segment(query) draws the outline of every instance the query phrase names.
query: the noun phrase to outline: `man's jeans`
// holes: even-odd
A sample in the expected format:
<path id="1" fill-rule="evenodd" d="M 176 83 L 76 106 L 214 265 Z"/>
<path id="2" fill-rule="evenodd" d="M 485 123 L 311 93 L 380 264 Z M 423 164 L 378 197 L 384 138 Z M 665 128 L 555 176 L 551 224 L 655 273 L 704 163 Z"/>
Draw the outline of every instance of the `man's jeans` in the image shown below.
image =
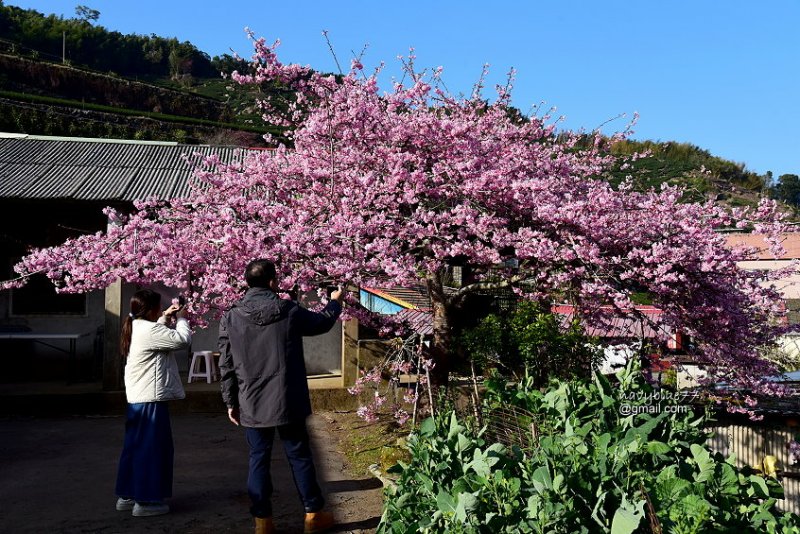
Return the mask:
<path id="1" fill-rule="evenodd" d="M 273 489 L 270 472 L 271 454 L 276 429 L 283 444 L 286 455 L 293 473 L 294 481 L 306 512 L 315 512 L 321 510 L 324 504 L 322 493 L 318 484 L 306 427 L 304 421 L 275 427 L 261 428 L 246 428 L 246 436 L 250 449 L 248 491 L 252 503 L 251 514 L 256 517 L 272 517 L 271 497 Z"/>

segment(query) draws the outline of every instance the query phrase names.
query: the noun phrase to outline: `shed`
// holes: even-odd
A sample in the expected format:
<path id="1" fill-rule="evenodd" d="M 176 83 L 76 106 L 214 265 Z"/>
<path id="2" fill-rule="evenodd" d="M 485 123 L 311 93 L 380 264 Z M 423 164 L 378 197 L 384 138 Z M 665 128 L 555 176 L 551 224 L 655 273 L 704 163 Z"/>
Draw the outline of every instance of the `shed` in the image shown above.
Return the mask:
<path id="1" fill-rule="evenodd" d="M 132 208 L 132 201 L 148 197 L 173 198 L 187 194 L 192 171 L 186 156 L 216 156 L 226 164 L 244 158 L 251 149 L 143 141 L 52 137 L 0 133 L 0 266 L 4 280 L 12 275 L 13 264 L 30 249 L 60 244 L 67 238 L 105 230 L 109 222 L 101 209 L 108 206 L 123 210 Z M 84 334 L 77 342 L 81 376 L 102 375 L 104 390 L 121 389 L 123 367 L 117 352 L 121 313 L 135 287 L 118 283 L 103 291 L 80 295 L 57 295 L 46 280 L 34 280 L 22 289 L 0 292 L 0 330 Z M 342 374 L 341 331 L 336 330 L 324 338 L 311 341 L 318 357 L 309 371 L 315 374 Z M 196 333 L 192 346 L 197 350 L 216 349 L 216 323 Z M 36 350 L 46 361 L 35 373 L 44 377 L 50 362 L 56 374 L 63 373 L 64 355 Z M 0 341 L 0 351 L 32 351 L 34 347 Z"/>

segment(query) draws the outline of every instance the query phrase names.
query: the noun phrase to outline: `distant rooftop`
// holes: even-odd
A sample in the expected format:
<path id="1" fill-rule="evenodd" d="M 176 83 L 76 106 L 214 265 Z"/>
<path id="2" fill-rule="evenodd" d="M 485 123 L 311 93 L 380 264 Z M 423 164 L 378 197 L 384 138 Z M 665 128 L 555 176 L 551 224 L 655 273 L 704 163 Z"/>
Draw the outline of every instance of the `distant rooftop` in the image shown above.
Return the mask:
<path id="1" fill-rule="evenodd" d="M 361 289 L 378 296 L 403 308 L 408 309 L 418 309 L 429 310 L 431 307 L 431 300 L 425 288 L 421 286 L 414 288 L 382 288 L 362 287 Z"/>
<path id="2" fill-rule="evenodd" d="M 607 318 L 605 325 L 584 324 L 584 332 L 591 337 L 608 338 L 643 339 L 655 339 L 660 337 L 658 329 L 663 328 L 662 322 L 663 311 L 653 306 L 647 305 L 636 305 L 635 312 L 627 316 L 618 317 L 610 307 L 602 307 L 601 310 L 606 309 Z M 551 311 L 562 318 L 562 326 L 566 327 L 570 324 L 575 316 L 575 309 L 573 305 L 560 304 L 552 307 Z"/>
<path id="3" fill-rule="evenodd" d="M 186 195 L 189 190 L 188 183 L 193 170 L 184 158 L 198 154 L 204 157 L 216 154 L 224 163 L 240 160 L 249 150 L 235 147 L 216 147 L 205 145 L 183 145 L 165 142 L 55 137 L 0 133 L 0 198 L 29 199 L 55 199 L 97 201 L 130 201 L 154 196 L 160 198 L 174 198 Z"/>
<path id="4" fill-rule="evenodd" d="M 786 233 L 782 235 L 782 245 L 785 250 L 784 254 L 777 258 L 769 251 L 769 246 L 764 240 L 764 234 L 750 233 L 740 233 L 730 233 L 725 235 L 726 242 L 729 247 L 744 246 L 757 248 L 758 250 L 753 260 L 781 260 L 800 259 L 800 233 Z"/>

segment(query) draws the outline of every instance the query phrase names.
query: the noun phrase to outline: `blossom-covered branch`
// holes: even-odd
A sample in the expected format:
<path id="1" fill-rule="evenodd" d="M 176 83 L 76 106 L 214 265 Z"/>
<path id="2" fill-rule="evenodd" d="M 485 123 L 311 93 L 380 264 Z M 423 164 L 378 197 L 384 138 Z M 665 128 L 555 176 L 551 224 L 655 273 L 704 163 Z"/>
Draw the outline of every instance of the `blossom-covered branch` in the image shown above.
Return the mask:
<path id="1" fill-rule="evenodd" d="M 719 228 L 748 227 L 764 233 L 776 253 L 785 225 L 775 203 L 766 200 L 756 209 L 727 210 L 713 203 L 685 203 L 677 186 L 637 193 L 627 181 L 615 188 L 601 177 L 616 162 L 606 149 L 617 138 L 558 131 L 548 117 L 524 116 L 510 106 L 510 85 L 502 87 L 495 102 L 485 100 L 478 89 L 470 98 L 455 98 L 439 88 L 440 69 L 429 75 L 414 72 L 387 93 L 380 92 L 377 74 L 365 75 L 360 60 L 343 76 L 322 75 L 306 67 L 281 64 L 273 47 L 257 38 L 251 73 L 233 73 L 233 79 L 243 84 L 275 83 L 293 94 L 289 107 L 264 100 L 265 120 L 288 127 L 293 145 L 248 155 L 240 164 L 225 165 L 214 159 L 199 167 L 187 198 L 143 200 L 127 218 L 108 212 L 117 221 L 104 233 L 78 238 L 56 247 L 33 251 L 16 268 L 18 273 L 44 272 L 65 292 L 104 288 L 118 279 L 141 283 L 157 281 L 183 289 L 195 314 L 223 309 L 240 295 L 243 266 L 257 256 L 278 261 L 282 287 L 311 290 L 323 279 L 374 287 L 426 285 L 433 300 L 435 333 L 431 352 L 438 372 L 447 373 L 452 317 L 466 292 L 504 286 L 529 299 L 570 301 L 589 320 L 601 320 L 596 310 L 610 305 L 621 314 L 630 309 L 633 292 L 646 292 L 663 311 L 664 323 L 693 336 L 701 358 L 727 379 L 753 384 L 770 366 L 758 358 L 759 348 L 772 342 L 784 311 L 777 291 L 761 286 L 759 277 L 736 266 L 751 252 L 726 247 Z M 474 279 L 454 293 L 445 289 L 445 273 L 454 264 L 470 266 Z"/>

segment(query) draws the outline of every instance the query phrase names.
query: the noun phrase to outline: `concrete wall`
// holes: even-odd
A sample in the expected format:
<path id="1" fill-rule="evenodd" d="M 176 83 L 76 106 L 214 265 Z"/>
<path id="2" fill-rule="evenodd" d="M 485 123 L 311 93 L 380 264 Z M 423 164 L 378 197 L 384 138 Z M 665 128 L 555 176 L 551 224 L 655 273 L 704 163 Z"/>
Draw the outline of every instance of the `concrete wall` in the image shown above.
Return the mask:
<path id="1" fill-rule="evenodd" d="M 4 280 L 16 276 L 10 268 L 33 247 L 37 248 L 60 244 L 67 239 L 105 229 L 107 223 L 101 204 L 58 200 L 25 200 L 2 198 L 0 203 L 0 274 Z M 0 324 L 7 330 L 16 326 L 24 326 L 34 333 L 50 333 L 89 334 L 78 341 L 76 379 L 95 378 L 99 362 L 95 362 L 95 338 L 98 328 L 104 324 L 104 295 L 101 290 L 87 295 L 84 313 L 68 314 L 38 314 L 11 316 L 14 290 L 2 290 L 0 294 Z M 0 354 L 4 369 L 0 376 L 1 381 L 29 381 L 62 380 L 67 378 L 67 354 L 30 340 L 0 340 Z M 53 340 L 52 345 L 68 348 L 68 340 Z M 32 295 L 44 295 L 37 291 Z"/>
<path id="2" fill-rule="evenodd" d="M 28 327 L 34 333 L 87 333 L 77 342 L 77 365 L 71 370 L 76 380 L 102 380 L 104 389 L 113 391 L 123 388 L 122 378 L 124 363 L 118 351 L 121 322 L 128 314 L 130 298 L 141 286 L 130 284 L 115 284 L 104 291 L 95 291 L 87 295 L 86 313 L 81 315 L 42 315 L 14 317 L 10 315 L 11 291 L 0 292 L 0 324 Z M 67 381 L 70 376 L 67 353 L 27 340 L 0 340 L 0 357 L 4 363 L 4 370 L 0 376 L 0 381 L 32 382 L 39 381 Z M 341 375 L 343 371 L 343 326 L 338 322 L 331 331 L 323 335 L 304 339 L 305 362 L 309 375 Z M 191 350 L 217 350 L 218 321 L 211 321 L 208 327 L 195 329 Z M 163 305 L 167 306 L 178 290 L 157 285 L 151 288 L 162 294 Z M 187 350 L 175 354 L 180 370 L 187 374 L 191 352 Z M 53 340 L 52 344 L 68 348 L 68 340 Z"/>
<path id="3" fill-rule="evenodd" d="M 304 338 L 304 352 L 306 368 L 309 375 L 342 374 L 342 348 L 343 330 L 341 322 L 337 322 L 333 329 L 327 333 L 319 336 L 309 337 Z"/>
<path id="4" fill-rule="evenodd" d="M 342 374 L 342 323 L 337 323 L 329 333 L 318 336 L 304 338 L 304 352 L 307 374 L 312 375 Z M 211 321 L 208 327 L 201 329 L 196 329 L 193 335 L 192 346 L 192 351 L 209 350 L 217 351 L 218 345 L 218 321 Z"/>
<path id="5" fill-rule="evenodd" d="M 800 274 L 796 274 L 773 282 L 764 283 L 763 285 L 767 286 L 773 283 L 786 299 L 800 299 Z M 787 267 L 792 263 L 792 260 L 760 260 L 758 261 L 748 261 L 738 262 L 738 266 L 747 270 L 774 270 Z"/>
<path id="6" fill-rule="evenodd" d="M 31 329 L 29 333 L 70 334 L 86 334 L 76 342 L 76 366 L 72 371 L 76 380 L 85 380 L 98 378 L 103 352 L 97 352 L 98 330 L 104 323 L 104 293 L 97 290 L 86 295 L 86 313 L 79 315 L 40 315 L 14 316 L 10 314 L 12 291 L 2 291 L 0 295 L 0 321 L 6 325 L 17 325 Z M 32 381 L 67 380 L 69 374 L 67 353 L 32 340 L 0 340 L 0 358 L 4 363 L 3 381 Z M 49 340 L 48 343 L 66 350 L 69 346 L 68 340 Z"/>
<path id="7" fill-rule="evenodd" d="M 394 342 L 392 339 L 383 339 L 359 338 L 359 326 L 357 320 L 350 320 L 343 325 L 343 332 L 344 338 L 342 348 L 343 352 L 342 357 L 343 367 L 342 374 L 344 387 L 352 387 L 362 371 L 368 371 L 382 363 L 385 359 Z"/>
<path id="8" fill-rule="evenodd" d="M 107 337 L 106 352 L 106 370 L 104 384 L 106 390 L 122 388 L 121 375 L 122 368 L 116 369 L 117 359 L 118 334 L 114 333 L 114 328 L 118 332 L 119 324 L 115 317 L 123 317 L 127 314 L 130 297 L 140 287 L 130 284 L 123 284 L 121 290 L 113 287 L 106 291 L 106 314 L 110 333 Z M 304 349 L 306 366 L 308 375 L 342 375 L 343 335 L 341 323 L 337 323 L 328 333 L 319 336 L 304 338 Z M 210 320 L 207 327 L 194 329 L 190 350 L 177 352 L 176 357 L 180 369 L 184 374 L 188 373 L 192 351 L 218 350 L 218 321 Z M 162 295 L 162 305 L 167 306 L 172 298 L 178 294 L 177 290 L 160 285 L 155 285 L 151 288 Z"/>
<path id="9" fill-rule="evenodd" d="M 707 377 L 707 370 L 703 367 L 691 364 L 678 364 L 677 366 L 676 385 L 678 389 L 684 389 L 696 387 L 700 385 L 699 381 Z"/>

